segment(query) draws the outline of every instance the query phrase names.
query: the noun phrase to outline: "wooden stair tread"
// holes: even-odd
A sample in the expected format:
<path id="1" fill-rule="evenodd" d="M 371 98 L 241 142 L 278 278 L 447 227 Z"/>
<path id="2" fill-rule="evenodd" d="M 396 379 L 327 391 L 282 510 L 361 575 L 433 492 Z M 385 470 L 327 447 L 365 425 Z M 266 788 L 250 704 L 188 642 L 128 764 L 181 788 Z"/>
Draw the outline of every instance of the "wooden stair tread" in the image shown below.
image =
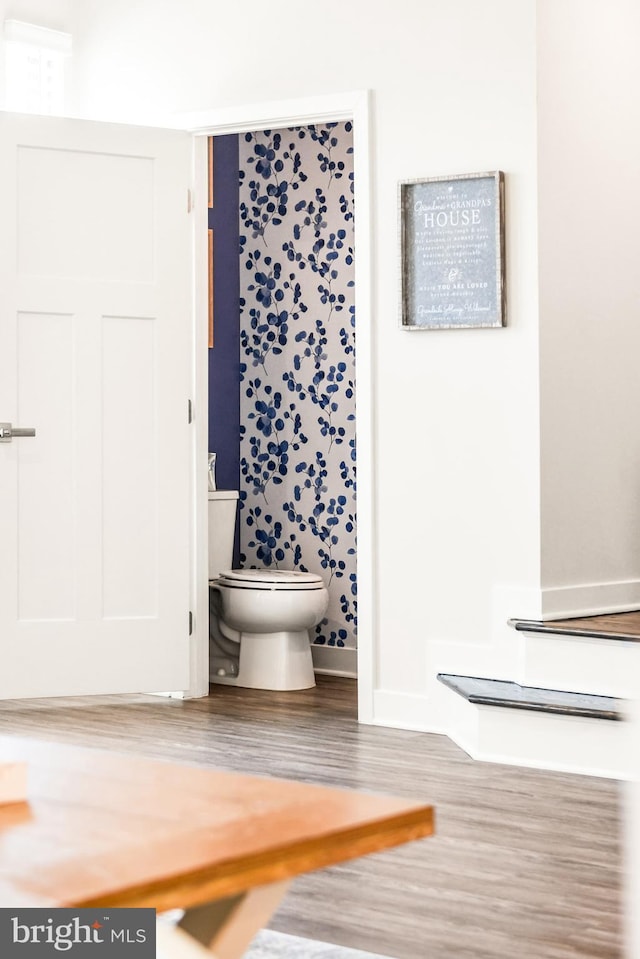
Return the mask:
<path id="1" fill-rule="evenodd" d="M 628 642 L 640 642 L 640 611 L 584 617 L 543 621 L 527 620 L 514 618 L 509 620 L 509 624 L 519 631 L 593 638 L 618 640 Z"/>
<path id="2" fill-rule="evenodd" d="M 613 697 L 563 691 L 524 686 L 508 681 L 440 673 L 437 679 L 473 704 L 524 709 L 557 714 L 601 719 L 622 720 L 621 700 Z"/>

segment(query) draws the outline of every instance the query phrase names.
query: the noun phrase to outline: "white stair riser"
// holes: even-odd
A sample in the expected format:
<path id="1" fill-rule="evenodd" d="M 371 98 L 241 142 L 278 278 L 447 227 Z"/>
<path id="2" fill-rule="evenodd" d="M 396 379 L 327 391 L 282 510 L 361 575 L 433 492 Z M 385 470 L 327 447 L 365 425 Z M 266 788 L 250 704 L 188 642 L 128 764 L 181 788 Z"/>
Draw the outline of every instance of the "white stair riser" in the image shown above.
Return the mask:
<path id="1" fill-rule="evenodd" d="M 521 631 L 520 635 L 524 638 L 523 672 L 519 681 L 523 685 L 596 695 L 630 698 L 634 695 L 640 663 L 640 644 L 622 641 L 589 637 L 528 632 Z"/>
<path id="2" fill-rule="evenodd" d="M 527 766 L 568 771 L 617 779 L 631 779 L 629 764 L 631 724 L 627 722 L 570 716 L 499 707 L 479 706 L 478 758 L 502 762 L 515 762 Z"/>
<path id="3" fill-rule="evenodd" d="M 453 721 L 447 735 L 475 760 L 508 764 L 617 779 L 630 779 L 629 758 L 632 753 L 629 741 L 631 724 L 626 722 L 552 714 L 529 710 L 471 704 L 451 691 L 450 717 Z"/>

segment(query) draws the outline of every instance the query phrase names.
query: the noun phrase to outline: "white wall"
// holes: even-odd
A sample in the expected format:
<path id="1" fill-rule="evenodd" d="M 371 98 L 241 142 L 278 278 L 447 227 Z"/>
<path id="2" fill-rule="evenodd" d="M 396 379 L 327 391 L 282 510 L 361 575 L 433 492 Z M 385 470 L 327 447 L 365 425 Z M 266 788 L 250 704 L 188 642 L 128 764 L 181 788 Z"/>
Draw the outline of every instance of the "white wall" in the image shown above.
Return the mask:
<path id="1" fill-rule="evenodd" d="M 539 214 L 542 479 L 542 578 L 551 611 L 561 588 L 588 604 L 587 596 L 627 596 L 633 606 L 640 600 L 640 376 L 640 285 L 638 280 L 640 187 L 638 176 L 640 165 L 640 8 L 635 0 L 617 0 L 604 6 L 596 0 L 541 0 L 539 7 Z"/>
<path id="2" fill-rule="evenodd" d="M 369 88 L 373 91 L 374 336 L 376 401 L 376 525 L 379 572 L 376 686 L 400 698 L 418 696 L 424 723 L 430 707 L 425 697 L 434 669 L 446 664 L 449 643 L 481 648 L 491 641 L 493 592 L 497 583 L 537 591 L 539 584 L 539 504 L 536 210 L 535 0 L 449 0 L 404 0 L 372 10 L 368 0 L 348 0 L 334 16 L 319 16 L 316 7 L 275 0 L 266 8 L 255 0 L 239 4 L 211 4 L 203 0 L 74 0 L 76 112 L 94 118 L 152 120 L 171 113 Z M 499 330 L 408 332 L 398 327 L 397 181 L 402 178 L 504 169 L 506 174 L 509 326 Z"/>
<path id="3" fill-rule="evenodd" d="M 55 30 L 68 31 L 70 21 L 72 0 L 0 0 L 0 22 L 6 19 L 11 19 L 34 24 Z"/>
<path id="4" fill-rule="evenodd" d="M 625 863 L 625 905 L 626 959 L 640 959 L 640 749 L 636 748 L 632 753 L 634 780 L 625 784 L 624 803 L 625 824 L 626 828 L 624 849 Z M 636 743 L 640 742 L 640 669 L 639 667 L 637 685 L 638 694 L 631 708 L 631 720 L 633 724 L 634 738 Z M 636 658 L 640 668 L 640 654 Z"/>
<path id="5" fill-rule="evenodd" d="M 606 603 L 607 596 L 637 606 L 640 599 L 640 378 L 637 371 L 640 352 L 640 235 L 636 226 L 640 202 L 640 58 L 640 8 L 635 0 L 617 0 L 604 6 L 595 0 L 540 0 L 538 58 L 539 86 L 539 204 L 541 415 L 541 491 L 543 607 L 551 611 L 563 602 L 564 592 L 583 608 L 592 600 Z M 640 750 L 631 750 L 636 781 L 626 785 L 626 957 L 640 957 Z M 640 681 L 636 680 L 638 694 L 631 710 L 633 742 L 640 742 Z"/>
<path id="6" fill-rule="evenodd" d="M 5 108 L 6 85 L 5 70 L 5 46 L 3 34 L 3 25 L 5 20 L 16 20 L 26 23 L 33 24 L 53 30 L 69 32 L 71 22 L 71 6 L 72 0 L 0 0 L 0 110 Z M 65 69 L 65 83 L 71 83 L 71 74 L 70 65 L 66 64 Z"/>

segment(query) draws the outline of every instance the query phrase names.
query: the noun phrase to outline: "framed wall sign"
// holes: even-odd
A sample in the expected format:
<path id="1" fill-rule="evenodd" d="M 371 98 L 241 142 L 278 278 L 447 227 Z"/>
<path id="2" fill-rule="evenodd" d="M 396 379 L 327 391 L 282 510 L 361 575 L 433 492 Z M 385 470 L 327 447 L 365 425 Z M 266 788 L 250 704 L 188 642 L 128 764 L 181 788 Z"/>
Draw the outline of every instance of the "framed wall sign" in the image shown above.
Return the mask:
<path id="1" fill-rule="evenodd" d="M 399 220 L 401 255 L 401 323 L 403 328 L 410 330 L 455 329 L 502 327 L 506 321 L 506 306 L 504 272 L 504 173 L 493 172 L 401 181 L 399 185 Z"/>

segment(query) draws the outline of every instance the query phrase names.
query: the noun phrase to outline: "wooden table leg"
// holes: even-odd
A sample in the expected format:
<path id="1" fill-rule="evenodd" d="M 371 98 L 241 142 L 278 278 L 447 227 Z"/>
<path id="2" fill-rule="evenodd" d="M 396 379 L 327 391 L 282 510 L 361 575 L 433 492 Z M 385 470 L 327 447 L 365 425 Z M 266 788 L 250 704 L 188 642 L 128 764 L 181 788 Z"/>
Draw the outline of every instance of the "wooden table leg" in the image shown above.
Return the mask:
<path id="1" fill-rule="evenodd" d="M 189 935 L 177 926 L 158 922 L 156 929 L 156 959 L 212 959 L 213 954 Z"/>
<path id="2" fill-rule="evenodd" d="M 252 940 L 259 930 L 265 926 L 289 888 L 290 880 L 254 888 L 235 897 L 215 901 L 187 910 L 176 927 L 159 923 L 157 929 L 157 941 L 159 956 L 164 959 L 211 959 L 212 955 L 217 959 L 241 959 Z"/>

